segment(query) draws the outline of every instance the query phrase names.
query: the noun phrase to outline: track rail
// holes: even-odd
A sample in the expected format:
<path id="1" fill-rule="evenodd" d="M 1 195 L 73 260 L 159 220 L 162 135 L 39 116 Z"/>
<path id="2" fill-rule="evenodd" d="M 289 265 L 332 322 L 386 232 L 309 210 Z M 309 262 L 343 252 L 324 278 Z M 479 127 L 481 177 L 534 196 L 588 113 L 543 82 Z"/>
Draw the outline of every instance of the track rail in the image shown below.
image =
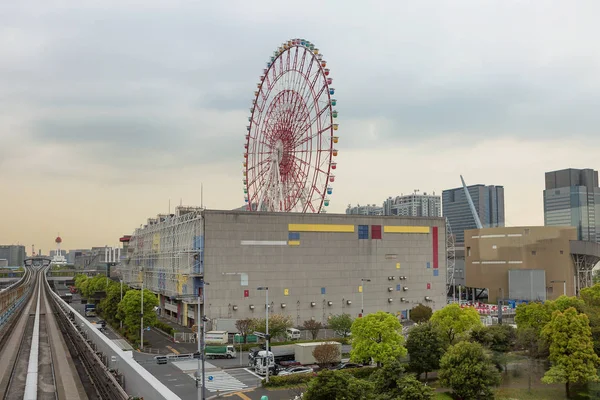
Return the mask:
<path id="1" fill-rule="evenodd" d="M 13 291 L 19 290 L 18 307 L 14 307 L 14 312 L 0 329 L 0 350 L 2 357 L 0 364 L 0 400 L 58 400 L 75 398 L 89 400 L 105 399 L 110 400 L 128 400 L 128 396 L 111 370 L 106 367 L 101 354 L 96 352 L 91 341 L 87 340 L 74 322 L 74 317 L 64 305 L 57 294 L 53 293 L 45 277 L 46 268 L 29 270 L 26 277 L 9 289 Z"/>

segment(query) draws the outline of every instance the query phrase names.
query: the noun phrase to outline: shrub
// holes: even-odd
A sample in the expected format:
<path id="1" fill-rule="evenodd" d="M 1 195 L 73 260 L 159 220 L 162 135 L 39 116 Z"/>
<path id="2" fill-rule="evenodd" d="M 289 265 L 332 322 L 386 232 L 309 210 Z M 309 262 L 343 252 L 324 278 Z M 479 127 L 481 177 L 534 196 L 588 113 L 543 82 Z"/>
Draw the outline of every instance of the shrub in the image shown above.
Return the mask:
<path id="1" fill-rule="evenodd" d="M 312 374 L 291 374 L 293 375 L 279 376 L 275 376 L 269 377 L 269 381 L 268 383 L 263 379 L 261 384 L 265 387 L 279 387 L 297 385 L 308 383 L 315 376 Z"/>
<path id="2" fill-rule="evenodd" d="M 373 373 L 378 370 L 378 368 L 368 367 L 364 367 L 362 368 L 352 368 L 344 369 L 343 371 L 359 379 L 366 379 L 370 378 Z"/>
<path id="3" fill-rule="evenodd" d="M 174 331 L 174 328 L 167 324 L 162 322 L 163 321 L 157 321 L 154 325 L 154 327 L 170 335 L 173 335 Z"/>

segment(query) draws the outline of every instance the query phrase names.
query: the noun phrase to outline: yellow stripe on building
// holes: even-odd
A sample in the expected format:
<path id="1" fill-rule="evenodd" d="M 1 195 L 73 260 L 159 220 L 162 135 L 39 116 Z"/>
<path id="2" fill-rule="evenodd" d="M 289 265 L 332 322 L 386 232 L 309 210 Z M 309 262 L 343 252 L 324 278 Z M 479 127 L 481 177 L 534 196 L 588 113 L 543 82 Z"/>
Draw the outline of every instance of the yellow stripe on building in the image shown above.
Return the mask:
<path id="1" fill-rule="evenodd" d="M 354 225 L 346 225 L 324 224 L 288 224 L 288 230 L 292 232 L 334 232 L 349 233 L 353 233 L 355 228 Z"/>
<path id="2" fill-rule="evenodd" d="M 426 234 L 430 233 L 430 227 L 426 226 L 384 226 L 384 233 L 409 233 Z"/>
<path id="3" fill-rule="evenodd" d="M 300 241 L 288 241 L 288 245 L 291 246 L 298 246 L 300 245 Z"/>

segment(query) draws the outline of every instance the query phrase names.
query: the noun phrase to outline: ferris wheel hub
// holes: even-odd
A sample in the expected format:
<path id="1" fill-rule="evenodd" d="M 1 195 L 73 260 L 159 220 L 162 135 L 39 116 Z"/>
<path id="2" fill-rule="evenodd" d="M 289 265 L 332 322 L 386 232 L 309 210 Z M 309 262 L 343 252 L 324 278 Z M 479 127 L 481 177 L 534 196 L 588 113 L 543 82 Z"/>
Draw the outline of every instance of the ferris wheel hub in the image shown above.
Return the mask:
<path id="1" fill-rule="evenodd" d="M 280 165 L 282 161 L 284 154 L 284 144 L 282 140 L 278 138 L 273 149 L 273 157 L 274 161 L 276 161 L 277 165 Z"/>

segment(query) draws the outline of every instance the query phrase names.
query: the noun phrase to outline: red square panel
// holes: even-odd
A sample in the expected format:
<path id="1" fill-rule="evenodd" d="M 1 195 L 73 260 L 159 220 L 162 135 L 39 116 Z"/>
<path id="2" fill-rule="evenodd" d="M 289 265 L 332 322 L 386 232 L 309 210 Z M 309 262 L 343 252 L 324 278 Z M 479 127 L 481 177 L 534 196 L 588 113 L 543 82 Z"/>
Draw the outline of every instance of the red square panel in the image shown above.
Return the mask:
<path id="1" fill-rule="evenodd" d="M 382 229 L 381 225 L 372 225 L 371 228 L 371 238 L 374 239 L 382 239 Z"/>
<path id="2" fill-rule="evenodd" d="M 249 290 L 244 290 L 244 297 L 249 297 Z"/>
<path id="3" fill-rule="evenodd" d="M 427 283 L 427 289 L 431 289 L 431 284 L 429 283 Z"/>

